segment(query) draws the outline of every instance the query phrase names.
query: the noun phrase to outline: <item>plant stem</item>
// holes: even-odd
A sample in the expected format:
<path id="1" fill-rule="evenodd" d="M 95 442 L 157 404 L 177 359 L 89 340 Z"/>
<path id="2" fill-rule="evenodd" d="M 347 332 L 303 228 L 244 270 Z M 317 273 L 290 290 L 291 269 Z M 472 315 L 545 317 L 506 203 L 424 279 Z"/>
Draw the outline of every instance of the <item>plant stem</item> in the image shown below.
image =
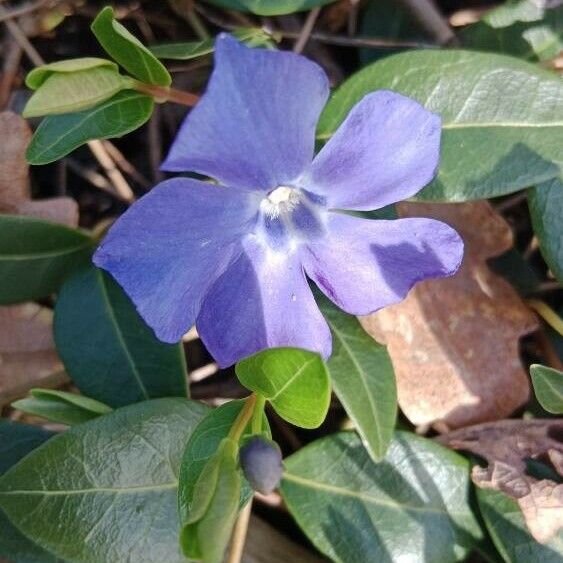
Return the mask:
<path id="1" fill-rule="evenodd" d="M 195 105 L 199 100 L 199 96 L 190 92 L 186 92 L 168 87 L 154 85 L 141 82 L 135 80 L 134 88 L 138 91 L 150 95 L 158 102 L 172 102 L 191 107 Z"/>
<path id="2" fill-rule="evenodd" d="M 261 433 L 262 429 L 262 419 L 266 400 L 264 396 L 258 393 L 256 402 L 253 413 L 252 424 L 252 434 L 257 434 Z"/>
<path id="3" fill-rule="evenodd" d="M 257 401 L 257 397 L 254 393 L 248 396 L 243 407 L 230 430 L 228 437 L 237 442 L 239 441 L 253 414 L 255 405 Z"/>
<path id="4" fill-rule="evenodd" d="M 234 528 L 229 556 L 227 562 L 228 563 L 240 563 L 243 554 L 252 507 L 252 498 L 246 505 L 240 513 Z"/>
<path id="5" fill-rule="evenodd" d="M 526 304 L 542 317 L 544 321 L 552 327 L 556 331 L 561 335 L 563 335 L 563 321 L 559 315 L 545 303 L 543 301 L 536 299 L 526 299 Z"/>

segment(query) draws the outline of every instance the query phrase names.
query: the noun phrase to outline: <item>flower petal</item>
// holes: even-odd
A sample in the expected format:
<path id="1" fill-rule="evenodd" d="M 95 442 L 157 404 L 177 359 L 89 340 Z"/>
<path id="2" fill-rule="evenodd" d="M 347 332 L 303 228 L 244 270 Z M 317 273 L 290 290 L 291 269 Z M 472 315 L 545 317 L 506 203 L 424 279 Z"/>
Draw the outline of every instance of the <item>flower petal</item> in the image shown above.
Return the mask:
<path id="1" fill-rule="evenodd" d="M 224 367 L 232 364 L 247 356 L 269 347 L 298 347 L 321 353 L 326 358 L 331 353 L 331 338 L 330 331 L 316 304 L 304 274 L 298 255 L 286 256 L 269 250 L 251 241 L 245 241 L 244 251 L 237 260 L 215 283 L 206 296 L 196 323 L 200 335 L 207 348 L 219 364 Z"/>
<path id="2" fill-rule="evenodd" d="M 315 128 L 321 111 L 327 99 L 329 90 L 326 75 L 318 65 L 297 54 L 261 49 L 252 49 L 242 45 L 229 35 L 222 34 L 216 39 L 215 66 L 206 93 L 186 118 L 161 169 L 171 171 L 194 171 L 217 179 L 227 185 L 252 189 L 268 190 L 292 181 L 299 176 L 310 163 L 314 153 Z"/>
<path id="3" fill-rule="evenodd" d="M 382 90 L 366 95 L 350 112 L 346 119 L 316 157 L 307 176 L 306 188 L 326 197 L 328 207 L 339 209 L 372 210 L 411 197 L 432 180 L 438 167 L 441 129 L 441 118 L 428 111 L 417 102 L 394 92 Z"/>
<path id="4" fill-rule="evenodd" d="M 330 212 L 329 237 L 309 245 L 308 252 L 304 254 L 303 263 L 307 274 L 334 303 L 350 314 L 361 315 L 368 314 L 388 305 L 401 301 L 416 282 L 426 279 L 450 276 L 457 271 L 463 256 L 463 243 L 456 231 L 443 222 L 422 218 L 408 218 L 388 221 L 384 220 L 369 220 Z"/>
<path id="5" fill-rule="evenodd" d="M 94 263 L 111 274 L 131 298 L 140 314 L 159 339 L 166 342 L 176 342 L 193 325 L 206 290 L 236 256 L 236 242 L 254 223 L 258 205 L 256 194 L 216 186 L 183 177 L 162 182 L 129 209 L 112 227 L 94 256 Z"/>

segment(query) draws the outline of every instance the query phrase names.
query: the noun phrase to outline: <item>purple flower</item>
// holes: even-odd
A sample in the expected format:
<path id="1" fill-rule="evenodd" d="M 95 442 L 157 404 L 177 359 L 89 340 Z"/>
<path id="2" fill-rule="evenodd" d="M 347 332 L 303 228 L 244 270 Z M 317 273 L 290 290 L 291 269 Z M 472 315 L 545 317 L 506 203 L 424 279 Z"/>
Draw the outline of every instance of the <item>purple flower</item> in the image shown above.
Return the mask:
<path id="1" fill-rule="evenodd" d="M 206 93 L 185 120 L 162 168 L 168 171 L 191 171 L 216 179 L 219 185 L 181 177 L 162 182 L 133 206 L 114 224 L 93 258 L 96 265 L 109 271 L 132 299 L 141 315 L 162 342 L 176 342 L 195 323 L 204 343 L 222 367 L 267 347 L 292 346 L 320 352 L 325 358 L 331 354 L 331 333 L 315 302 L 306 277 L 310 277 L 331 300 L 348 313 L 361 316 L 402 300 L 416 281 L 454 274 L 462 259 L 463 245 L 457 233 L 443 222 L 415 217 L 390 221 L 361 219 L 338 210 L 373 210 L 411 196 L 432 180 L 438 165 L 441 119 L 407 97 L 388 91 L 378 91 L 365 96 L 315 158 L 315 126 L 330 91 L 323 69 L 305 58 L 291 53 L 247 48 L 228 35 L 220 35 L 216 43 L 215 66 Z"/>

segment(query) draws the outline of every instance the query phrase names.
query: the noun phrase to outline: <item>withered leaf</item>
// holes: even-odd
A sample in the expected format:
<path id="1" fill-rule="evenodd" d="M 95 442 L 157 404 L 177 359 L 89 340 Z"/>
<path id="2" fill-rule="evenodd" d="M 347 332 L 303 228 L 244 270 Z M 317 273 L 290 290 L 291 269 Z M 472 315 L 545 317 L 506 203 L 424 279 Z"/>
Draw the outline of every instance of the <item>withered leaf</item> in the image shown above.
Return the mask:
<path id="1" fill-rule="evenodd" d="M 518 348 L 520 337 L 536 329 L 537 321 L 533 313 L 527 308 L 511 285 L 488 268 L 486 260 L 507 251 L 513 244 L 512 233 L 507 223 L 485 201 L 459 204 L 440 204 L 404 203 L 399 206 L 400 216 L 416 216 L 436 218 L 454 226 L 465 242 L 464 260 L 458 273 L 450 278 L 422 282 L 415 286 L 403 302 L 360 319 L 365 329 L 378 341 L 387 344 L 397 379 L 399 404 L 406 416 L 416 425 L 438 423 L 441 428 L 455 428 L 474 423 L 504 418 L 528 400 L 530 389 L 528 378 L 520 363 Z"/>
<path id="2" fill-rule="evenodd" d="M 472 478 L 475 484 L 483 488 L 491 488 L 501 491 L 517 500 L 531 534 L 539 542 L 546 543 L 563 528 L 563 484 L 549 479 L 540 479 L 528 474 L 526 464 L 526 460 L 540 460 L 551 465 L 556 473 L 563 478 L 563 443 L 559 439 L 563 434 L 563 419 L 544 419 L 540 420 L 508 420 L 478 425 L 462 429 L 440 436 L 436 440 L 449 447 L 474 453 L 487 461 L 487 467 L 474 466 L 472 472 Z"/>

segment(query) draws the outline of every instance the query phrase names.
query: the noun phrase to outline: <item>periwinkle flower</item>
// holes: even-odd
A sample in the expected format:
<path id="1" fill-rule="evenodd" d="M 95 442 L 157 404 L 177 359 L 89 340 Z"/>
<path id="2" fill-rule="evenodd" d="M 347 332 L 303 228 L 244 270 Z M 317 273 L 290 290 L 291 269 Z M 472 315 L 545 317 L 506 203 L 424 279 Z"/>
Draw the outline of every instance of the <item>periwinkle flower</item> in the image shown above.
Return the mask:
<path id="1" fill-rule="evenodd" d="M 94 257 L 95 264 L 111 273 L 134 302 L 142 317 L 162 341 L 174 343 L 195 323 L 203 342 L 222 367 L 267 347 L 291 346 L 317 351 L 327 358 L 331 351 L 331 333 L 316 304 L 306 277 L 311 278 L 328 298 L 348 313 L 361 316 L 402 300 L 417 280 L 453 275 L 460 263 L 464 247 L 458 234 L 446 224 L 430 219 L 369 220 L 348 215 L 341 210 L 373 210 L 412 196 L 433 179 L 439 161 L 441 119 L 410 98 L 388 91 L 377 91 L 362 98 L 337 131 L 314 158 L 315 126 L 329 93 L 327 77 L 318 65 L 297 54 L 245 47 L 224 33 L 216 41 L 215 67 L 205 95 L 186 118 L 161 169 L 168 171 L 191 171 L 213 178 L 219 185 L 182 177 L 164 181 L 137 202 L 113 225 Z"/>

